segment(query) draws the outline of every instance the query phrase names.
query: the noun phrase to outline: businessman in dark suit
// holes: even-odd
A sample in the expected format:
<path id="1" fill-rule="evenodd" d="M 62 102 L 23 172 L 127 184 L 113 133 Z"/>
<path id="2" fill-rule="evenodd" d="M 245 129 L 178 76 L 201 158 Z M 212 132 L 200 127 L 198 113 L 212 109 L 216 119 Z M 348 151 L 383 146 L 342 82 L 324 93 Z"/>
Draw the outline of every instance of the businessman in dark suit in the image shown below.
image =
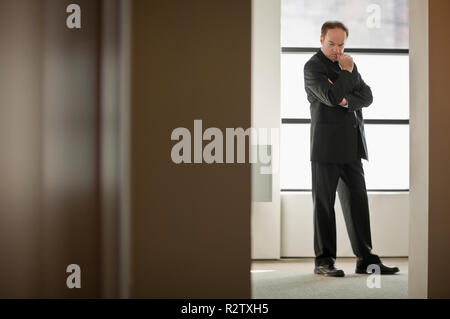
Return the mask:
<path id="1" fill-rule="evenodd" d="M 367 107 L 372 103 L 372 93 L 370 88 L 363 80 L 352 58 L 343 52 L 349 30 L 339 21 L 330 21 L 323 24 L 320 40 L 322 47 L 304 66 L 305 88 L 311 111 L 311 137 L 312 192 L 314 208 L 314 236 L 315 266 L 314 273 L 319 275 L 341 277 L 345 275 L 342 270 L 335 267 L 336 251 L 336 227 L 334 205 L 337 190 L 353 252 L 357 256 L 356 273 L 367 273 L 369 265 L 378 265 L 381 274 L 394 274 L 400 270 L 396 267 L 388 267 L 383 264 L 378 256 L 371 252 L 372 248 L 369 215 L 369 207 L 361 158 L 368 160 L 368 152 L 365 138 L 362 108 Z"/>

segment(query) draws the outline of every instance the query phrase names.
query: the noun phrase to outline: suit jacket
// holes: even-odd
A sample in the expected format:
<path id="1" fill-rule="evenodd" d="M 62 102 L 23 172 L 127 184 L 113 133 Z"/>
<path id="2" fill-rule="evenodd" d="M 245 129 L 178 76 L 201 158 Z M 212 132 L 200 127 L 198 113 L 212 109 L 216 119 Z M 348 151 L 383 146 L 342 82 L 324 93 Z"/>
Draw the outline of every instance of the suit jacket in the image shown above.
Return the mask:
<path id="1" fill-rule="evenodd" d="M 321 50 L 311 57 L 304 67 L 304 82 L 311 113 L 311 161 L 335 163 L 342 163 L 351 162 L 363 158 L 368 160 L 368 154 L 364 130 L 364 123 L 361 109 L 370 105 L 373 100 L 371 89 L 362 79 L 355 64 L 352 72 L 341 70 L 338 62 L 330 61 Z M 348 109 L 339 105 L 344 97 L 348 100 Z M 333 83 L 332 85 L 328 80 L 329 78 Z"/>

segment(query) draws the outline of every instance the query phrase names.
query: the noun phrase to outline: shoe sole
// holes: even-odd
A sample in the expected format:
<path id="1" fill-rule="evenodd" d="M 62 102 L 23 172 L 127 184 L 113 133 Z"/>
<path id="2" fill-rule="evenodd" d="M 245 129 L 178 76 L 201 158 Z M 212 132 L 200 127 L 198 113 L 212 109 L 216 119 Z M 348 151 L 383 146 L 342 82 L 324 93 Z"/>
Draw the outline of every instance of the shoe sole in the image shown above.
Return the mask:
<path id="1" fill-rule="evenodd" d="M 369 275 L 374 274 L 363 270 L 356 270 L 355 273 L 358 274 L 362 274 Z M 387 272 L 381 272 L 380 275 L 393 275 L 399 272 L 399 270 L 395 270 L 397 271 Z"/>
<path id="2" fill-rule="evenodd" d="M 331 274 L 326 272 L 322 272 L 315 269 L 314 270 L 314 274 L 328 277 L 344 277 L 346 273 L 342 272 Z"/>

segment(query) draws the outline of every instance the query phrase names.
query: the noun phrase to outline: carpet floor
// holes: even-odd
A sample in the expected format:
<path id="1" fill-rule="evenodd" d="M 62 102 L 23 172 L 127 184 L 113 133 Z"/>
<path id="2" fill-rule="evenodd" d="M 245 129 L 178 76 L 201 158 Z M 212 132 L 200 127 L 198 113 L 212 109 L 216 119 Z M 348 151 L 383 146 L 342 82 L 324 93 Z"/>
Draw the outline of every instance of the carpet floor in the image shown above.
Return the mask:
<path id="1" fill-rule="evenodd" d="M 263 299 L 361 299 L 408 299 L 408 258 L 385 258 L 381 259 L 386 266 L 396 266 L 400 268 L 400 272 L 394 275 L 384 275 L 379 277 L 379 285 L 373 276 L 355 273 L 356 258 L 337 258 L 336 263 L 337 268 L 343 269 L 346 277 L 340 278 L 326 277 L 313 274 L 314 264 L 313 258 L 283 258 L 279 260 L 254 260 L 251 267 L 252 293 L 252 298 Z"/>

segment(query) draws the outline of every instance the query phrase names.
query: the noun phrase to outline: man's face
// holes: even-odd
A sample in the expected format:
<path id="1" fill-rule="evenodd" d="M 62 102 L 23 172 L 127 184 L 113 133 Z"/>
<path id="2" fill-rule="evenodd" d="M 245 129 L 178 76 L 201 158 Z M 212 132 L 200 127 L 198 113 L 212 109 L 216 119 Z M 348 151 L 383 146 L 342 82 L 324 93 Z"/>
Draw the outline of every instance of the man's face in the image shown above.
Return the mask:
<path id="1" fill-rule="evenodd" d="M 339 55 L 343 54 L 344 50 L 344 47 L 346 39 L 346 32 L 340 28 L 336 28 L 334 29 L 329 29 L 324 37 L 321 36 L 320 40 L 322 45 L 322 51 L 327 58 L 333 61 L 337 61 Z"/>

